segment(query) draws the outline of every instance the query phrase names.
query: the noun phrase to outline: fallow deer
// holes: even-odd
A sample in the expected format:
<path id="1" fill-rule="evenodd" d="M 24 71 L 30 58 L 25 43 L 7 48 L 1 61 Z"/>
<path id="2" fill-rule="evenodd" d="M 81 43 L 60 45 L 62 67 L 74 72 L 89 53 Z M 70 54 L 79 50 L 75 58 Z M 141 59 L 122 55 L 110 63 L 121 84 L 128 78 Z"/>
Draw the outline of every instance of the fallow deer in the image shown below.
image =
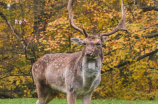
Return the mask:
<path id="1" fill-rule="evenodd" d="M 92 93 L 94 89 L 98 86 L 101 80 L 101 74 L 100 76 L 103 57 L 102 45 L 104 41 L 104 36 L 108 36 L 120 30 L 127 31 L 126 27 L 125 18 L 125 12 L 122 0 L 121 1 L 121 6 L 122 14 L 121 19 L 117 27 L 110 32 L 106 33 L 100 33 L 97 35 L 88 35 L 83 26 L 83 29 L 81 29 L 74 24 L 73 20 L 72 3 L 73 5 L 72 0 L 68 0 L 68 5 L 69 21 L 71 26 L 76 30 L 85 35 L 85 39 L 75 38 L 71 38 L 71 40 L 75 43 L 79 45 L 84 45 L 84 47 L 82 51 L 70 54 L 65 53 L 47 54 L 34 63 L 32 70 L 33 77 L 35 82 L 38 96 L 38 100 L 35 104 L 46 104 L 53 99 L 53 98 L 57 92 L 61 92 L 67 94 L 67 98 L 68 104 L 76 104 L 76 97 L 78 96 L 82 96 L 82 104 L 90 104 Z"/>

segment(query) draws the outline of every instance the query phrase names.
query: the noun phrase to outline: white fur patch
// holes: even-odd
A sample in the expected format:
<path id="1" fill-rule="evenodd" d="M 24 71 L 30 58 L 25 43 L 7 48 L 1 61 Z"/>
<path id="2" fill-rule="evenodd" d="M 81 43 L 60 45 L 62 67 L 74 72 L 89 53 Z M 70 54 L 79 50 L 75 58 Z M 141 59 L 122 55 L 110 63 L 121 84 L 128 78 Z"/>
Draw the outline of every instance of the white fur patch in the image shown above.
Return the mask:
<path id="1" fill-rule="evenodd" d="M 52 89 L 54 89 L 63 93 L 67 93 L 67 89 L 56 85 L 54 84 L 52 84 L 50 85 Z"/>
<path id="2" fill-rule="evenodd" d="M 96 67 L 95 62 L 91 62 L 87 63 L 88 65 L 88 71 L 91 72 L 95 71 L 96 69 Z"/>

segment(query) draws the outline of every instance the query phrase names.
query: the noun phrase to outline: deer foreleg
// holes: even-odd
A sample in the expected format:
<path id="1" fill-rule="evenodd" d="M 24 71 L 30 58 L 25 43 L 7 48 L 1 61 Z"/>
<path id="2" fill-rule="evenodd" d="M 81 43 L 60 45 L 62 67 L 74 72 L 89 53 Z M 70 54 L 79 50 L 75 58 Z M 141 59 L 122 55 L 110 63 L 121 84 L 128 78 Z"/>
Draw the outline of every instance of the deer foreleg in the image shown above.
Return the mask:
<path id="1" fill-rule="evenodd" d="M 82 104 L 90 104 L 91 103 L 91 99 L 92 93 L 88 93 L 87 95 L 83 96 L 82 100 Z"/>
<path id="2" fill-rule="evenodd" d="M 67 94 L 67 98 L 68 104 L 76 104 L 76 95 L 73 93 L 68 91 Z"/>

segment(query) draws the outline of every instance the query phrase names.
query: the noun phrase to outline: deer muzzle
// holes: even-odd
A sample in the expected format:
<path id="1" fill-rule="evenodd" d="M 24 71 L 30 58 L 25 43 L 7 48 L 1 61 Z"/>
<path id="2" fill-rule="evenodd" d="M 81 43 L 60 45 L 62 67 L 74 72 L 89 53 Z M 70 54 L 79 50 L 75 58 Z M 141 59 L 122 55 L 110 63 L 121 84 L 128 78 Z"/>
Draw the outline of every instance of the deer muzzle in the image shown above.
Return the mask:
<path id="1" fill-rule="evenodd" d="M 86 56 L 91 56 L 91 53 L 86 53 Z"/>

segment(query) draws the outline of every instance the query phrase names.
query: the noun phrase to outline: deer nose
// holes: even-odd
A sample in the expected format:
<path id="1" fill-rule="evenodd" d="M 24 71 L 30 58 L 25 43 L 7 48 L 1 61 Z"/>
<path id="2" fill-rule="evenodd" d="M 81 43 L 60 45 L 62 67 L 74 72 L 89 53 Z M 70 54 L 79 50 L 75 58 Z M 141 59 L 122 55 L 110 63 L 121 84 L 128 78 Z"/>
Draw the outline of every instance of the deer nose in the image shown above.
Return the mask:
<path id="1" fill-rule="evenodd" d="M 86 53 L 86 56 L 91 56 L 91 53 Z"/>

